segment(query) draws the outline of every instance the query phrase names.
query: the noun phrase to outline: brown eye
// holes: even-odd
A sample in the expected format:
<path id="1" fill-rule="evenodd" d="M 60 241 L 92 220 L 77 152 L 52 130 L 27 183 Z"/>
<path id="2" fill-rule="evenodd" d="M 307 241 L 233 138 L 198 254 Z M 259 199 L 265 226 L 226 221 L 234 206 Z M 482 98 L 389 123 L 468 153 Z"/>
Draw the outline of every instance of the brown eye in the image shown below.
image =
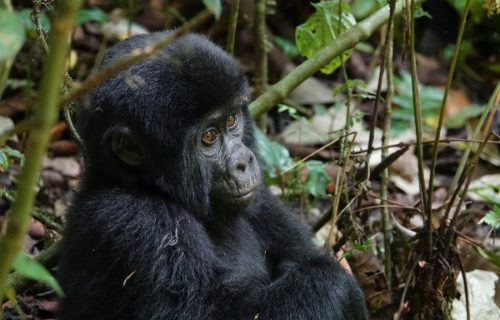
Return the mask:
<path id="1" fill-rule="evenodd" d="M 211 130 L 206 132 L 205 132 L 202 137 L 202 141 L 206 144 L 212 144 L 217 138 L 217 133 L 215 130 Z"/>
<path id="2" fill-rule="evenodd" d="M 226 124 L 228 128 L 231 128 L 235 126 L 237 122 L 237 115 L 235 114 L 231 114 L 228 118 Z"/>

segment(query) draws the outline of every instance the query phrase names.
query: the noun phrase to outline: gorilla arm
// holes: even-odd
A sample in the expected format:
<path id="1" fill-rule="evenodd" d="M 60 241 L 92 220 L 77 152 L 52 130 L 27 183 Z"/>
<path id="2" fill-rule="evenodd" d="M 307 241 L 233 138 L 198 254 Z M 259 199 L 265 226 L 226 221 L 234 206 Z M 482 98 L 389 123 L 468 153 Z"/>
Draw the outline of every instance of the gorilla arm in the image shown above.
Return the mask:
<path id="1" fill-rule="evenodd" d="M 251 221 L 256 231 L 264 241 L 267 249 L 266 256 L 273 280 L 268 286 L 261 288 L 255 301 L 261 301 L 256 304 L 261 319 L 300 319 L 359 320 L 368 319 L 363 295 L 354 278 L 329 256 L 314 246 L 312 242 L 312 235 L 303 224 L 296 220 L 282 203 L 266 190 L 260 193 L 261 198 L 258 205 L 258 211 Z"/>

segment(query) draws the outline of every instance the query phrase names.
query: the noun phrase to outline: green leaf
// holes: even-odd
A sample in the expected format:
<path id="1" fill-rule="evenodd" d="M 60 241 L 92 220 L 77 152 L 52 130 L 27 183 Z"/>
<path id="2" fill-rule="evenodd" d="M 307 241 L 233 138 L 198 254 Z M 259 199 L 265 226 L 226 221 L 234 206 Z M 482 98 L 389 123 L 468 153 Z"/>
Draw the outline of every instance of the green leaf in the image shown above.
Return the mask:
<path id="1" fill-rule="evenodd" d="M 348 29 L 356 24 L 354 16 L 350 13 L 350 9 L 348 5 L 343 2 L 340 7 L 341 11 L 341 20 L 340 18 L 338 1 L 323 1 L 321 2 L 312 4 L 316 10 L 304 24 L 299 25 L 296 29 L 296 43 L 301 54 L 309 58 L 321 49 L 329 44 L 337 38 L 339 34 Z M 352 50 L 347 50 L 342 53 L 342 57 L 336 57 L 331 62 L 321 69 L 321 72 L 328 74 L 332 73 L 350 58 Z"/>
<path id="2" fill-rule="evenodd" d="M 26 255 L 24 252 L 20 251 L 15 258 L 13 265 L 13 269 L 21 275 L 25 277 L 33 280 L 42 282 L 53 288 L 57 295 L 61 297 L 64 296 L 62 289 L 56 280 L 45 267 L 36 261 Z"/>
<path id="3" fill-rule="evenodd" d="M 221 0 L 203 0 L 203 4 L 214 13 L 215 17 L 218 20 L 220 18 L 222 11 L 222 7 Z"/>
<path id="4" fill-rule="evenodd" d="M 24 26 L 22 20 L 15 14 L 7 10 L 0 9 L 0 61 L 8 59 L 14 57 L 21 48 L 24 42 L 25 37 Z"/>
<path id="5" fill-rule="evenodd" d="M 449 128 L 454 128 L 456 129 L 464 127 L 466 122 L 469 118 L 473 118 L 481 115 L 485 108 L 484 106 L 472 105 L 464 109 L 457 111 L 449 115 L 447 119 L 446 126 Z"/>
<path id="6" fill-rule="evenodd" d="M 279 144 L 268 139 L 259 129 L 255 128 L 255 132 L 258 154 L 265 176 L 269 179 L 276 178 L 280 172 L 282 172 L 289 168 L 293 163 L 288 151 L 285 147 Z"/>
<path id="7" fill-rule="evenodd" d="M 495 205 L 492 210 L 485 215 L 479 222 L 480 223 L 485 223 L 489 225 L 493 228 L 496 229 L 500 227 L 500 206 Z"/>
<path id="8" fill-rule="evenodd" d="M 106 12 L 99 8 L 92 8 L 88 9 L 81 9 L 78 13 L 76 20 L 77 25 L 83 24 L 89 22 L 97 22 L 104 23 L 109 21 L 109 16 Z"/>
<path id="9" fill-rule="evenodd" d="M 325 167 L 325 163 L 317 160 L 305 161 L 305 165 L 308 170 L 308 173 L 306 183 L 306 188 L 309 193 L 314 197 L 318 197 L 326 195 L 326 189 L 328 184 L 331 180 L 331 177 L 326 174 Z"/>
<path id="10" fill-rule="evenodd" d="M 292 118 L 296 120 L 300 118 L 296 109 L 285 104 L 278 104 L 278 113 L 282 113 L 285 112 Z"/>

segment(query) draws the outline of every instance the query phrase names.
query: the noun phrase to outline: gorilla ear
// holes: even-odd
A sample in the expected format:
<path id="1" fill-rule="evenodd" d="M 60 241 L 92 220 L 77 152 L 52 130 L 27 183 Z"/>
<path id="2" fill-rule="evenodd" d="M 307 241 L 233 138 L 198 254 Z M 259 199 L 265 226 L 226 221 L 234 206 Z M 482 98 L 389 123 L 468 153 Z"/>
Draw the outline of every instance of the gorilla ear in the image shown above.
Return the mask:
<path id="1" fill-rule="evenodd" d="M 122 161 L 127 164 L 133 166 L 137 166 L 141 164 L 143 156 L 143 151 L 139 144 L 133 136 L 129 128 L 127 127 L 118 127 L 111 130 L 111 149 L 114 154 Z"/>

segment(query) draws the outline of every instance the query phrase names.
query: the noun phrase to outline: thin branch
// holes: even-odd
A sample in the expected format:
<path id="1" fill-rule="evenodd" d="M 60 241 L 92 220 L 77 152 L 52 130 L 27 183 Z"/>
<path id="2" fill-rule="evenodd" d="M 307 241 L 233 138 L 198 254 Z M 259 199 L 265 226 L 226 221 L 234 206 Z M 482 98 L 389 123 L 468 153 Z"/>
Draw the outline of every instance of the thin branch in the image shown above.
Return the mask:
<path id="1" fill-rule="evenodd" d="M 410 63 L 412 83 L 412 93 L 414 117 L 415 121 L 416 139 L 416 145 L 418 164 L 418 176 L 420 191 L 420 198 L 424 208 L 426 208 L 427 201 L 425 192 L 426 188 L 425 185 L 423 151 L 423 144 L 421 143 L 422 135 L 422 113 L 420 103 L 418 84 L 415 45 L 415 19 L 414 15 L 415 11 L 415 0 L 411 0 L 411 5 L 409 5 L 409 0 L 406 0 L 407 7 L 406 5 L 407 16 L 410 22 L 409 32 L 410 52 Z M 432 255 L 432 227 L 431 218 L 432 212 L 428 210 L 427 214 L 426 225 L 426 249 L 425 251 L 428 258 Z"/>
<path id="2" fill-rule="evenodd" d="M 347 174 L 347 162 L 350 157 L 350 154 L 352 150 L 352 147 L 357 135 L 357 132 L 354 132 L 353 136 L 350 143 L 346 143 L 345 147 L 346 149 L 345 156 L 343 156 L 341 160 L 344 162 L 341 167 L 342 167 L 341 173 L 337 175 L 336 180 L 336 185 L 335 190 L 332 201 L 333 201 L 332 208 L 331 228 L 329 234 L 327 241 L 324 243 L 327 245 L 327 249 L 331 250 L 333 243 L 333 236 L 334 228 L 338 218 L 338 214 L 340 199 L 343 189 L 344 181 Z M 343 208 L 349 207 L 352 202 L 357 198 L 355 196 L 348 205 Z M 347 137 L 343 138 L 347 141 Z"/>
<path id="3" fill-rule="evenodd" d="M 470 305 L 470 301 L 468 285 L 468 281 L 467 279 L 465 270 L 459 254 L 455 253 L 455 257 L 458 262 L 458 263 L 462 277 L 464 288 L 466 307 L 466 320 L 471 320 Z"/>
<path id="4" fill-rule="evenodd" d="M 382 146 L 388 146 L 390 139 L 389 133 L 391 125 L 392 109 L 392 100 L 394 88 L 393 75 L 393 66 L 392 62 L 393 54 L 393 12 L 395 1 L 391 0 L 389 4 L 390 4 L 391 11 L 387 29 L 387 36 L 385 42 L 385 48 L 384 59 L 386 59 L 387 85 L 387 90 L 385 102 L 385 109 L 382 142 Z M 385 262 L 384 260 L 386 280 L 388 288 L 391 294 L 391 301 L 393 294 L 392 271 L 391 244 L 392 240 L 392 225 L 390 217 L 389 206 L 387 205 L 389 177 L 389 168 L 387 167 L 382 171 L 381 182 L 381 196 L 384 205 L 382 209 L 382 216 Z M 383 163 L 389 156 L 387 148 L 382 149 L 381 162 Z M 370 153 L 374 146 L 369 144 L 368 148 Z M 369 136 L 373 136 L 371 131 Z M 381 64 L 381 69 L 383 68 L 383 64 Z M 375 125 L 376 121 L 372 123 Z"/>
<path id="5" fill-rule="evenodd" d="M 255 72 L 254 95 L 257 96 L 261 95 L 266 90 L 268 83 L 268 65 L 267 50 L 266 27 L 266 4 L 267 0 L 257 0 L 255 4 L 254 22 L 255 36 L 256 37 L 255 56 L 256 65 Z M 267 119 L 265 113 L 262 113 L 257 120 L 259 127 L 265 134 L 267 126 Z"/>
<path id="6" fill-rule="evenodd" d="M 227 40 L 226 47 L 226 51 L 230 53 L 230 54 L 234 54 L 234 46 L 237 27 L 238 23 L 239 13 L 240 0 L 232 0 L 231 3 L 230 17 L 229 22 Z"/>
<path id="7" fill-rule="evenodd" d="M 394 8 L 395 2 L 391 1 L 389 4 L 389 8 L 388 31 L 386 32 L 386 36 L 384 40 L 383 50 L 383 54 L 381 55 L 380 70 L 378 79 L 375 99 L 373 101 L 370 129 L 369 136 L 368 144 L 368 148 L 365 172 L 366 172 L 366 180 L 369 176 L 369 164 L 371 156 L 374 139 L 374 134 L 378 117 L 378 103 L 379 103 L 382 90 L 383 77 L 385 70 L 385 66 L 386 56 L 388 52 L 389 42 L 390 36 L 392 29 L 392 23 L 394 15 Z"/>

